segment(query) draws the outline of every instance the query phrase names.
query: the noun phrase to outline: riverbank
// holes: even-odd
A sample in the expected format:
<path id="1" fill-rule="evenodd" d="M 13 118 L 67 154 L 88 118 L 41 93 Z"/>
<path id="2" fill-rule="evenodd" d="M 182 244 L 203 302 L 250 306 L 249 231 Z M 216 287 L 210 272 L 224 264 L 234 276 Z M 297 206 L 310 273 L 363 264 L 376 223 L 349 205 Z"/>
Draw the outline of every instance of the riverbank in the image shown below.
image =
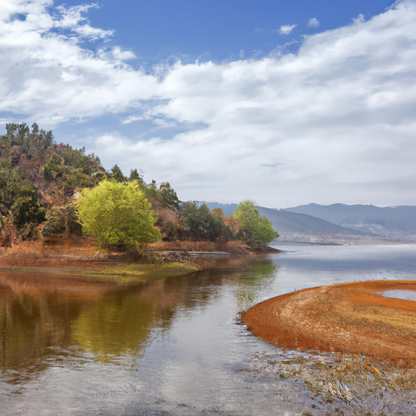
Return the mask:
<path id="1" fill-rule="evenodd" d="M 376 359 L 414 366 L 416 365 L 416 302 L 386 297 L 379 294 L 389 290 L 397 290 L 416 291 L 416 281 L 387 281 L 383 280 L 341 284 L 302 290 L 270 299 L 260 303 L 247 310 L 242 316 L 242 322 L 256 335 L 276 346 L 293 349 L 333 352 L 362 355 Z"/>
<path id="2" fill-rule="evenodd" d="M 185 241 L 159 242 L 148 246 L 140 254 L 111 252 L 98 248 L 91 238 L 79 237 L 67 238 L 56 237 L 37 241 L 27 241 L 8 249 L 2 248 L 0 254 L 0 270 L 40 271 L 58 273 L 72 273 L 92 275 L 98 274 L 110 276 L 139 276 L 146 278 L 166 277 L 193 272 L 200 269 L 209 267 L 209 263 L 197 260 L 192 254 L 197 252 L 197 256 L 204 257 L 204 252 L 213 255 L 224 255 L 231 257 L 248 256 L 257 254 L 280 251 L 267 246 L 263 246 L 256 249 L 235 242 L 219 243 L 200 241 Z"/>

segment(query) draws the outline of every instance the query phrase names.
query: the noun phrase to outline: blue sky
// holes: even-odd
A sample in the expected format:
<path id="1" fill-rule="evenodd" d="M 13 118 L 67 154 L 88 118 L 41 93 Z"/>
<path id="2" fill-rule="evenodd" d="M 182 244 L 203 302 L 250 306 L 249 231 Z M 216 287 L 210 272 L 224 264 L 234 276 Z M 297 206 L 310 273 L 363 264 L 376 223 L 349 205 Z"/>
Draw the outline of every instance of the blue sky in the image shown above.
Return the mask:
<path id="1" fill-rule="evenodd" d="M 145 2 L 125 0 L 91 3 L 45 0 L 4 0 L 0 5 L 0 90 L 3 98 L 0 104 L 0 122 L 37 122 L 42 128 L 53 129 L 56 139 L 98 154 L 106 168 L 118 163 L 127 175 L 132 168 L 143 169 L 146 180 L 169 181 L 182 199 L 234 202 L 249 198 L 264 206 L 284 207 L 313 202 L 328 204 L 338 202 L 383 205 L 416 204 L 415 184 L 416 38 L 416 4 L 415 0 L 393 1 L 241 1 L 154 0 Z"/>
<path id="2" fill-rule="evenodd" d="M 116 30 L 112 43 L 134 51 L 138 58 L 138 63 L 148 65 L 156 64 L 163 60 L 181 57 L 185 62 L 204 61 L 212 60 L 217 62 L 239 58 L 242 49 L 246 57 L 266 55 L 278 45 L 283 45 L 289 41 L 295 40 L 301 42 L 303 36 L 347 25 L 361 13 L 367 19 L 382 12 L 391 5 L 393 1 L 379 0 L 353 1 L 325 0 L 314 1 L 306 0 L 267 1 L 241 0 L 206 1 L 196 0 L 153 0 L 143 1 L 121 0 L 106 0 L 97 2 L 99 8 L 90 10 L 87 15 L 93 25 L 108 30 Z M 289 35 L 282 36 L 278 32 L 281 26 L 297 25 Z M 82 4 L 78 1 L 55 1 L 56 6 L 63 4 L 74 6 Z M 313 18 L 317 19 L 319 27 L 308 26 L 308 21 Z M 292 51 L 298 48 L 299 44 L 293 44 Z"/>

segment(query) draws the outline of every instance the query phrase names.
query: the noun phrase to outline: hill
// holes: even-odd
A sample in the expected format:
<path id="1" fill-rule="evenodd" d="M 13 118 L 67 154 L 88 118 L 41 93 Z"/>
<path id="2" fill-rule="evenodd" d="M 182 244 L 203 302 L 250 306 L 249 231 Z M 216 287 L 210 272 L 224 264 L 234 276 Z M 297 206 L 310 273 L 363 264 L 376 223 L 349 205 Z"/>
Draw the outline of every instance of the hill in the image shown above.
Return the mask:
<path id="1" fill-rule="evenodd" d="M 158 189 L 154 181 L 146 185 L 137 169 L 132 169 L 129 177 L 125 177 L 117 164 L 109 171 L 105 170 L 97 156 L 85 153 L 85 148 L 79 149 L 72 148 L 69 144 L 57 143 L 51 131 L 46 132 L 35 123 L 30 128 L 24 123 L 20 124 L 10 123 L 6 125 L 6 135 L 0 135 L 0 247 L 6 248 L 23 241 L 63 234 L 80 233 L 81 229 L 75 210 L 75 205 L 82 189 L 94 187 L 104 180 L 111 180 L 124 183 L 136 181 L 147 198 L 151 201 L 153 210 L 158 218 L 157 226 L 165 238 L 171 238 L 178 230 L 178 217 L 179 201 L 175 192 L 167 182 L 162 182 Z"/>
<path id="2" fill-rule="evenodd" d="M 76 149 L 67 144 L 55 142 L 52 132 L 43 130 L 35 123 L 31 125 L 10 123 L 6 126 L 6 135 L 0 135 L 0 245 L 2 253 L 18 244 L 61 237 L 61 241 L 76 236 L 80 237 L 88 230 L 95 238 L 97 246 L 111 250 L 132 251 L 143 257 L 139 241 L 145 242 L 145 237 L 151 233 L 165 241 L 185 241 L 214 242 L 227 248 L 227 242 L 235 240 L 246 243 L 254 250 L 263 250 L 266 243 L 276 235 L 268 222 L 246 216 L 239 222 L 223 216 L 220 210 L 211 210 L 205 205 L 190 201 L 182 203 L 168 182 L 162 182 L 157 186 L 155 181 L 145 182 L 137 169 L 132 169 L 128 178 L 116 164 L 109 172 L 102 166 L 98 157 L 93 154 L 85 154 L 85 148 Z M 135 211 L 132 197 L 138 197 L 151 210 L 144 221 L 152 222 L 146 233 L 143 226 L 137 228 L 135 239 L 129 234 L 133 226 L 127 225 L 125 220 L 134 215 L 133 223 L 137 224 L 140 218 L 139 211 Z M 92 217 L 96 224 L 89 228 L 86 220 L 92 209 L 93 203 L 98 201 L 96 191 L 102 192 L 105 187 L 107 192 L 96 206 L 102 210 Z M 95 199 L 82 208 L 82 200 L 93 194 Z M 116 206 L 113 224 L 117 225 L 110 226 L 110 211 Z M 99 241 L 97 231 L 101 227 L 106 238 Z M 126 191 L 134 188 L 131 194 L 126 196 Z M 117 194 L 108 192 L 109 188 Z"/>
<path id="3" fill-rule="evenodd" d="M 259 206 L 256 206 L 261 216 L 265 216 L 268 220 L 272 221 L 273 228 L 279 232 L 280 236 L 279 241 L 284 242 L 303 242 L 326 243 L 342 243 L 353 242 L 358 243 L 371 242 L 375 240 L 382 241 L 373 234 L 341 226 L 311 215 L 267 208 Z M 232 215 L 238 204 L 222 204 L 215 202 L 205 202 L 210 209 L 219 208 L 223 209 L 224 215 Z"/>
<path id="4" fill-rule="evenodd" d="M 272 221 L 273 225 L 281 234 L 294 233 L 317 235 L 357 235 L 361 236 L 366 234 L 365 233 L 343 227 L 310 215 L 276 210 L 257 206 L 259 213 Z"/>
<path id="5" fill-rule="evenodd" d="M 348 228 L 400 241 L 416 241 L 416 207 L 412 206 L 382 207 L 378 207 L 371 205 L 357 205 L 335 204 L 327 206 L 316 204 L 310 204 L 281 210 L 287 212 L 310 215 L 333 223 Z"/>

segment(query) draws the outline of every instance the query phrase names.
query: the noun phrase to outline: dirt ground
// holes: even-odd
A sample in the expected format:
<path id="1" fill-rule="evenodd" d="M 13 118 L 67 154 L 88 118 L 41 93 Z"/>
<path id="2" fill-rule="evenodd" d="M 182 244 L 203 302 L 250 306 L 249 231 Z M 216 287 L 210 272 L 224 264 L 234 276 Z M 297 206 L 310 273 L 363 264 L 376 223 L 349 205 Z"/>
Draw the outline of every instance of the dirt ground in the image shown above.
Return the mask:
<path id="1" fill-rule="evenodd" d="M 205 263 L 191 258 L 186 254 L 193 251 L 211 252 L 216 250 L 228 252 L 233 257 L 239 257 L 280 251 L 267 246 L 261 247 L 255 250 L 248 246 L 234 242 L 217 243 L 202 241 L 175 241 L 167 242 L 161 241 L 154 244 L 150 244 L 143 248 L 143 252 L 141 257 L 135 254 L 112 252 L 98 248 L 93 239 L 85 237 L 75 236 L 67 238 L 59 236 L 36 241 L 27 241 L 9 248 L 0 247 L 0 268 L 48 269 L 87 272 L 111 270 L 115 273 L 134 273 L 125 267 L 135 266 L 143 268 L 154 266 L 152 258 L 156 256 L 166 260 L 165 263 L 181 263 L 184 272 L 187 267 L 190 271 L 202 268 L 211 268 L 211 263 Z M 171 259 L 171 254 L 176 254 Z M 166 271 L 172 272 L 172 268 Z"/>
<path id="2" fill-rule="evenodd" d="M 416 281 L 370 281 L 327 286 L 303 290 L 270 299 L 251 308 L 242 315 L 242 321 L 254 334 L 275 345 L 286 348 L 295 349 L 360 354 L 377 359 L 388 360 L 392 363 L 403 362 L 412 366 L 416 366 L 416 302 L 385 297 L 379 294 L 384 291 L 398 289 L 416 291 Z"/>

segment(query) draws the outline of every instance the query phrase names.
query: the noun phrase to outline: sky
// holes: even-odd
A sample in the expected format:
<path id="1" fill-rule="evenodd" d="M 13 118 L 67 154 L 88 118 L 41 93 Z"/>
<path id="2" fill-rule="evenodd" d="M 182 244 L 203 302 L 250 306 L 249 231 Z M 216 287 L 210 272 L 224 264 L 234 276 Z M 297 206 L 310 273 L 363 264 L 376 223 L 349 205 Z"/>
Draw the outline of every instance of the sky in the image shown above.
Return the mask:
<path id="1" fill-rule="evenodd" d="M 373 204 L 379 206 L 416 205 L 416 0 L 387 1 L 285 0 L 104 0 L 93 3 L 53 0 L 0 0 L 0 124 L 25 122 L 30 125 L 34 122 L 46 130 L 52 129 L 56 140 L 98 155 L 107 170 L 117 163 L 127 176 L 134 167 L 143 171 L 145 181 L 169 182 L 181 199 L 228 203 L 249 199 L 262 206 L 282 208 L 311 203 Z"/>

